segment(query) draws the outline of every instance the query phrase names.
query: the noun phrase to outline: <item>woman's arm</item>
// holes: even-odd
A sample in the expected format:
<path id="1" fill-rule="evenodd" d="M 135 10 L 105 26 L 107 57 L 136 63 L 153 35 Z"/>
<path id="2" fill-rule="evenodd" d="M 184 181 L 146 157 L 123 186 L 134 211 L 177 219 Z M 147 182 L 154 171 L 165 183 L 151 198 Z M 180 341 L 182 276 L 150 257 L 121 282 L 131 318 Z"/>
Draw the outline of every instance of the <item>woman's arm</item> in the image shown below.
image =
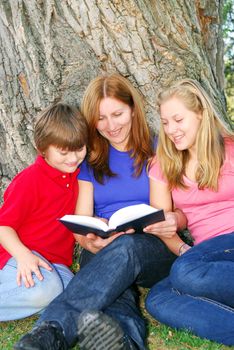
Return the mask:
<path id="1" fill-rule="evenodd" d="M 93 184 L 88 181 L 79 180 L 79 191 L 77 203 L 75 213 L 76 214 L 80 215 L 93 216 L 94 212 L 93 210 L 94 206 L 94 193 Z M 89 251 L 95 254 L 103 248 L 109 244 L 115 239 L 123 233 L 119 233 L 112 236 L 108 238 L 104 239 L 92 233 L 87 234 L 86 236 L 77 234 L 74 233 L 75 240 L 79 243 L 80 246 Z"/>
<path id="2" fill-rule="evenodd" d="M 173 205 L 171 195 L 171 193 L 168 188 L 167 184 L 150 178 L 150 204 L 154 207 L 164 209 L 165 213 L 165 221 L 150 225 L 144 229 L 144 231 L 159 236 L 161 240 L 165 243 L 172 252 L 177 255 L 180 255 L 181 251 L 181 247 L 184 246 L 184 243 L 177 234 L 177 230 L 183 228 L 186 224 L 186 218 L 182 211 L 178 209 L 173 212 Z"/>

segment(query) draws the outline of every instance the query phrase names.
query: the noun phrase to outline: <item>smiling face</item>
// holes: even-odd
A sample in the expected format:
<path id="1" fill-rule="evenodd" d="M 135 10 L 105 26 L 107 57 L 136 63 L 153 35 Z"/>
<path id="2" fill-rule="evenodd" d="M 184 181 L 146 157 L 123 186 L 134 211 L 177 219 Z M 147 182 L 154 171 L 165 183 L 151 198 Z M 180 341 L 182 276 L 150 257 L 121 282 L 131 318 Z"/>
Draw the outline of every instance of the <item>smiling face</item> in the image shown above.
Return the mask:
<path id="1" fill-rule="evenodd" d="M 131 129 L 132 125 L 132 110 L 130 106 L 117 99 L 109 97 L 106 97 L 101 100 L 99 108 L 99 118 L 96 126 L 98 131 L 104 138 L 108 140 L 113 147 L 121 151 L 125 151 L 128 142 Z"/>
<path id="2" fill-rule="evenodd" d="M 183 150 L 187 150 L 191 153 L 196 152 L 196 141 L 197 135 L 201 122 L 201 114 L 196 113 L 186 108 L 185 104 L 178 98 L 172 97 L 167 100 L 161 104 L 160 109 L 161 120 L 165 134 L 167 135 L 174 144 L 177 149 L 181 151 Z"/>
<path id="3" fill-rule="evenodd" d="M 57 169 L 65 173 L 71 173 L 75 171 L 80 163 L 83 161 L 86 154 L 86 146 L 82 147 L 80 150 L 74 151 L 69 151 L 60 149 L 52 145 L 50 145 L 44 153 L 44 157 L 46 162 L 52 167 Z"/>

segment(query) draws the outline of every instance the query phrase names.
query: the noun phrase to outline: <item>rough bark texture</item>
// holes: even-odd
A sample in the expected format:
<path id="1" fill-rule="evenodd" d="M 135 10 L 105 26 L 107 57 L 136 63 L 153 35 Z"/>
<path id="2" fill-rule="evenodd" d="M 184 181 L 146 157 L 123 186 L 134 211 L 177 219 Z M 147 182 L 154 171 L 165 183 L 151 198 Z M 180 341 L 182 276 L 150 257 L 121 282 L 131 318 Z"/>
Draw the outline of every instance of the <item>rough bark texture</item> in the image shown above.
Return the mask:
<path id="1" fill-rule="evenodd" d="M 158 126 L 158 117 L 155 108 L 155 96 L 158 89 L 181 77 L 190 77 L 200 80 L 215 98 L 217 104 L 224 116 L 223 87 L 224 83 L 223 72 L 223 46 L 220 23 L 222 2 L 217 0 L 97 0 L 0 0 L 0 81 L 1 85 L 0 98 L 0 168 L 3 190 L 9 181 L 15 174 L 34 160 L 35 152 L 32 140 L 34 119 L 37 113 L 56 98 L 78 105 L 85 88 L 91 79 L 97 75 L 107 71 L 116 71 L 129 78 L 145 97 L 148 121 L 156 130 Z"/>

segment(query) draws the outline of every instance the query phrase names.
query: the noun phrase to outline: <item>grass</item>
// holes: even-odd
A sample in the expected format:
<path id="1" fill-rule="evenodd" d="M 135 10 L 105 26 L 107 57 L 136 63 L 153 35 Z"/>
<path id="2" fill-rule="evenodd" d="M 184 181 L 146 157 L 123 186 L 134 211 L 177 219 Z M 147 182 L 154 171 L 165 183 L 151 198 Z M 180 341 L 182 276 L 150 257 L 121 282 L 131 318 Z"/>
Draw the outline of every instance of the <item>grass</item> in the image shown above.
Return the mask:
<path id="1" fill-rule="evenodd" d="M 143 308 L 143 314 L 146 319 L 148 323 L 148 337 L 147 339 L 149 350 L 219 350 L 229 350 L 234 349 L 234 347 L 229 347 L 222 345 L 206 340 L 202 339 L 184 331 L 177 331 L 159 323 L 151 318 Z M 33 316 L 26 319 L 9 322 L 0 322 L 0 350 L 8 350 L 12 349 L 15 342 L 24 334 L 30 330 L 37 319 L 37 316 Z M 73 350 L 79 350 L 78 345 Z"/>
<path id="2" fill-rule="evenodd" d="M 147 290 L 140 288 L 139 290 L 141 295 L 140 302 L 140 307 L 148 325 L 148 333 L 147 342 L 149 350 L 234 350 L 234 346 L 230 347 L 218 344 L 217 343 L 202 339 L 191 334 L 185 331 L 177 331 L 164 325 L 160 324 L 149 315 L 144 308 L 144 300 Z M 36 315 L 22 320 L 7 322 L 0 322 L 0 350 L 12 350 L 15 343 L 24 334 L 31 330 L 38 317 Z M 79 269 L 79 265 L 77 261 L 77 257 L 80 249 L 76 248 L 74 262 L 72 268 L 73 272 L 75 272 Z M 80 350 L 77 345 L 73 350 Z"/>

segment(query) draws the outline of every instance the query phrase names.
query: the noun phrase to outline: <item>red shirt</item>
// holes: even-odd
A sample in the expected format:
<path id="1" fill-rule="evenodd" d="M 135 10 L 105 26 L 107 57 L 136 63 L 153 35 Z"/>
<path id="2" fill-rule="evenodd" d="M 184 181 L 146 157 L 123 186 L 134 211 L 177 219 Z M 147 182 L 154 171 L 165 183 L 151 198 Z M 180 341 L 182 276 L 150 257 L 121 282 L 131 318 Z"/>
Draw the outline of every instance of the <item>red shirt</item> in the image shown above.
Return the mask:
<path id="1" fill-rule="evenodd" d="M 9 226 L 16 231 L 22 243 L 31 250 L 35 250 L 52 263 L 58 263 L 70 266 L 72 262 L 73 251 L 75 241 L 72 233 L 61 223 L 57 219 L 66 214 L 74 214 L 78 193 L 78 184 L 77 177 L 79 170 L 71 174 L 62 172 L 48 165 L 42 157 L 38 156 L 35 162 L 17 175 L 9 185 L 4 194 L 4 202 L 0 210 L 0 226 Z M 11 256 L 0 244 L 0 269 L 2 269 Z"/>

